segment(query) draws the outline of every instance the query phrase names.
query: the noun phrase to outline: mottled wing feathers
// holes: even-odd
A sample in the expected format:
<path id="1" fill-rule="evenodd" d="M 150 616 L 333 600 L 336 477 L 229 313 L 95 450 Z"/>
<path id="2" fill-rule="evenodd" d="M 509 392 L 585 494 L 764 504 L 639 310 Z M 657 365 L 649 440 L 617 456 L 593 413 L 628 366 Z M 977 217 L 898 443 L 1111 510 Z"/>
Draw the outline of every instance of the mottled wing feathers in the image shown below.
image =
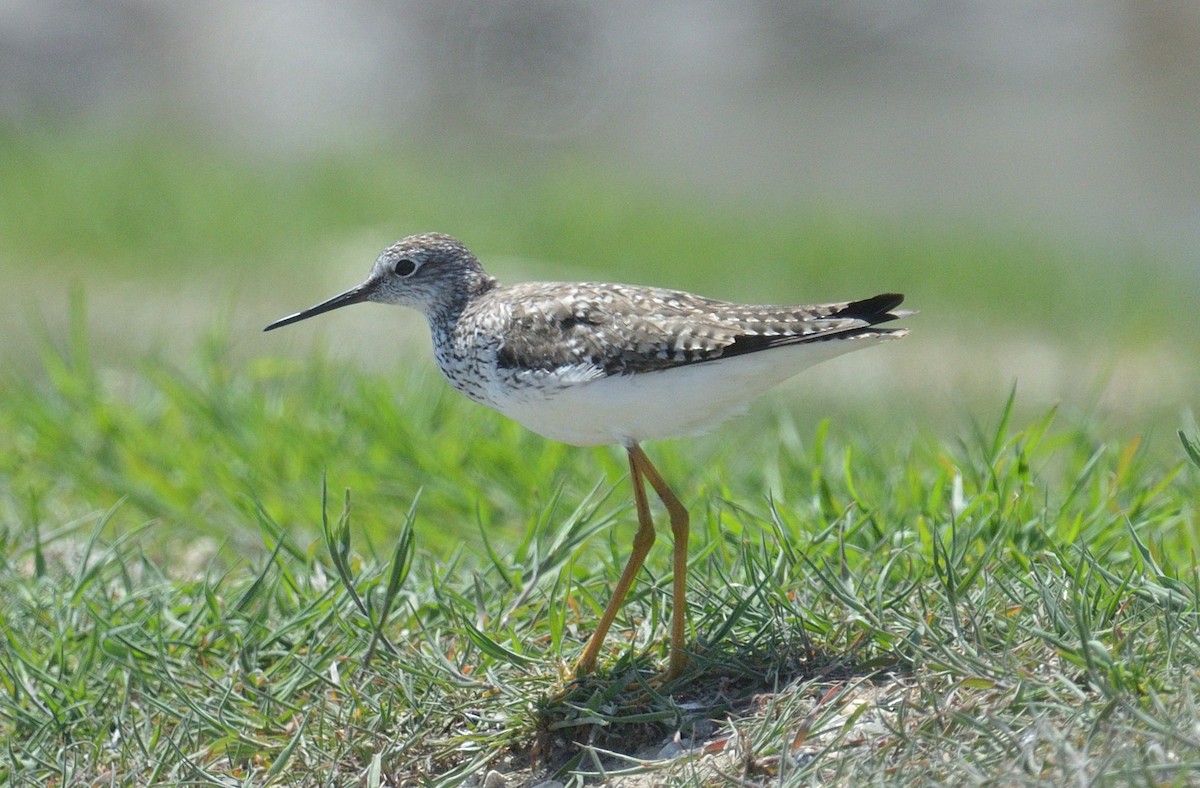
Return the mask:
<path id="1" fill-rule="evenodd" d="M 505 325 L 487 328 L 501 339 L 496 358 L 501 367 L 551 371 L 567 367 L 594 367 L 599 374 L 610 375 L 652 371 L 761 351 L 778 346 L 891 332 L 871 327 L 908 313 L 891 311 L 904 300 L 900 294 L 883 294 L 859 301 L 801 306 L 765 306 L 732 304 L 677 291 L 619 285 L 528 283 L 495 289 L 481 296 L 478 315 L 503 313 Z M 473 316 L 465 313 L 462 318 L 469 323 Z M 503 310 L 496 309 L 502 299 Z"/>
<path id="2" fill-rule="evenodd" d="M 732 343 L 724 349 L 720 356 L 724 358 L 786 345 L 848 339 L 865 334 L 881 334 L 890 333 L 889 329 L 875 329 L 876 325 L 903 317 L 910 313 L 891 311 L 903 301 L 902 294 L 886 293 L 858 301 L 795 307 L 764 307 L 768 310 L 781 309 L 779 315 L 782 319 L 765 332 L 749 332 L 738 335 Z"/>

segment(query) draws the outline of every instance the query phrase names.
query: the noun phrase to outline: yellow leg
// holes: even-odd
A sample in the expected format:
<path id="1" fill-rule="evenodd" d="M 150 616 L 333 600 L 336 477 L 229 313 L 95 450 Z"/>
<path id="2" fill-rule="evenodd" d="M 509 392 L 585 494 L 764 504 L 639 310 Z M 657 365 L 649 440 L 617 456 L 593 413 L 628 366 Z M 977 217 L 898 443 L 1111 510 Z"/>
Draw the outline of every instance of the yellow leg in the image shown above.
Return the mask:
<path id="1" fill-rule="evenodd" d="M 580 676 L 593 672 L 603 642 L 638 571 L 641 567 L 655 539 L 655 532 L 647 498 L 641 469 L 635 459 L 634 448 L 629 453 L 632 483 L 639 524 L 638 529 L 634 537 L 632 551 L 611 598 L 592 636 L 589 640 L 576 666 L 575 675 Z"/>
<path id="2" fill-rule="evenodd" d="M 665 680 L 670 680 L 680 675 L 686 666 L 688 658 L 685 651 L 687 554 L 689 531 L 689 516 L 686 508 L 666 483 L 640 447 L 634 445 L 629 449 L 631 466 L 636 466 L 650 483 L 667 510 L 671 524 L 673 539 L 673 596 L 672 623 L 668 666 L 661 677 Z"/>

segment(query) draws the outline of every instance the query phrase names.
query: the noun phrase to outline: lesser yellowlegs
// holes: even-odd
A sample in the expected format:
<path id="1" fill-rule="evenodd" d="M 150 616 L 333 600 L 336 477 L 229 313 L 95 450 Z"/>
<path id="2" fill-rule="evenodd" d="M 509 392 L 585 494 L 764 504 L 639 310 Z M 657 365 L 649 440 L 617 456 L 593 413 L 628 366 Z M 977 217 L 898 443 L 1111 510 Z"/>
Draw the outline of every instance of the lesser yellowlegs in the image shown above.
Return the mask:
<path id="1" fill-rule="evenodd" d="M 408 236 L 381 253 L 364 283 L 321 303 L 270 324 L 267 331 L 343 306 L 369 301 L 410 306 L 422 312 L 430 325 L 437 364 L 452 386 L 473 400 L 493 408 L 546 437 L 578 446 L 620 444 L 626 447 L 639 526 L 629 558 L 607 606 L 576 666 L 577 675 L 593 671 L 606 635 L 656 536 L 644 484 L 648 481 L 667 510 L 674 539 L 673 609 L 667 678 L 677 676 L 686 664 L 685 637 L 688 512 L 638 445 L 644 441 L 688 434 L 711 428 L 768 389 L 816 363 L 880 340 L 904 337 L 906 329 L 878 326 L 911 313 L 895 309 L 904 298 L 892 292 L 857 301 L 795 306 L 745 305 L 710 299 L 680 291 L 618 284 L 535 282 L 500 286 L 461 242 L 441 233 Z"/>

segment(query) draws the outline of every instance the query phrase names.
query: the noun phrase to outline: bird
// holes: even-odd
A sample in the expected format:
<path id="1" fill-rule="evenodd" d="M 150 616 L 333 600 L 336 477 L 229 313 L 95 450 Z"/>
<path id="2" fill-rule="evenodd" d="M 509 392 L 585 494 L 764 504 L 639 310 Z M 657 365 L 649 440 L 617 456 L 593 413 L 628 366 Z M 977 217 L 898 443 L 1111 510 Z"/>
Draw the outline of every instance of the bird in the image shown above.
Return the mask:
<path id="1" fill-rule="evenodd" d="M 619 445 L 625 448 L 638 524 L 629 557 L 608 603 L 574 667 L 576 678 L 595 672 L 607 634 L 656 537 L 646 488 L 647 482 L 666 509 L 673 538 L 673 593 L 668 658 L 660 679 L 676 679 L 686 670 L 686 586 L 689 513 L 642 448 L 644 442 L 704 432 L 745 408 L 755 397 L 812 365 L 864 346 L 907 336 L 907 329 L 880 325 L 915 313 L 897 309 L 904 296 L 889 292 L 860 300 L 806 305 L 749 305 L 707 298 L 684 291 L 645 286 L 583 282 L 531 282 L 503 285 L 488 273 L 462 241 L 440 232 L 407 236 L 384 250 L 361 285 L 265 326 L 266 332 L 352 304 L 375 302 L 416 308 L 428 321 L 437 365 L 451 386 L 475 402 L 491 407 L 546 438 L 577 446 Z"/>

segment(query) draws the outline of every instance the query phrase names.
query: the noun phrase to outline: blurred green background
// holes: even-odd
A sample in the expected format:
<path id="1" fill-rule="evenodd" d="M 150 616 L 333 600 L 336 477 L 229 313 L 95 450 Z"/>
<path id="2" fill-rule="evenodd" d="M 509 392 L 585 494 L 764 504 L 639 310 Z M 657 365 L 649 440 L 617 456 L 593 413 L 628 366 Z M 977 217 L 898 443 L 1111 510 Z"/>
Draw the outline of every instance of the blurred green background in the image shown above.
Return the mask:
<path id="1" fill-rule="evenodd" d="M 574 2 L 234 3 L 53 2 L 11 2 L 0 15 L 0 273 L 9 302 L 0 314 L 8 429 L 75 483 L 103 471 L 105 457 L 70 441 L 92 429 L 173 440 L 161 456 L 140 456 L 143 471 L 161 476 L 142 509 L 172 519 L 202 518 L 204 494 L 224 499 L 251 488 L 265 501 L 316 488 L 315 467 L 323 461 L 333 484 L 406 500 L 422 483 L 469 519 L 478 499 L 458 500 L 462 485 L 505 479 L 506 463 L 529 461 L 584 488 L 622 469 L 619 456 L 555 448 L 454 397 L 438 380 L 420 316 L 371 304 L 264 336 L 262 325 L 359 282 L 381 248 L 409 233 L 434 230 L 460 235 L 502 281 L 529 278 L 614 280 L 677 287 L 739 301 L 806 302 L 902 291 L 919 314 L 906 342 L 837 360 L 791 383 L 742 423 L 673 451 L 731 466 L 733 446 L 793 430 L 804 442 L 825 415 L 855 423 L 876 441 L 929 433 L 947 439 L 996 414 L 1012 388 L 1026 417 L 1061 402 L 1067 415 L 1174 459 L 1200 383 L 1200 128 L 1200 16 L 1192 3 L 980 7 L 969 3 L 665 3 L 606 7 Z M 291 400 L 277 422 L 262 416 L 299 368 L 324 369 L 289 389 L 322 417 L 308 466 L 272 467 L 250 452 L 254 484 L 239 476 L 237 451 L 221 454 L 222 435 L 173 434 L 146 404 L 136 418 L 46 405 L 55 376 L 52 346 L 89 369 L 117 402 L 161 402 L 165 369 L 181 369 L 196 388 L 180 398 L 221 403 L 231 424 L 270 443 L 304 420 Z M 388 402 L 436 427 L 410 436 L 402 424 L 380 419 L 381 448 L 332 416 L 350 411 L 370 425 L 370 403 Z M 56 489 L 49 466 L 40 478 L 24 459 L 4 473 L 9 490 Z M 402 466 L 390 447 L 407 439 L 448 455 L 427 468 Z M 524 453 L 497 456 L 439 437 L 459 426 Z M 97 480 L 88 503 L 101 508 L 138 487 Z M 372 371 L 347 389 L 344 369 Z M 469 479 L 436 480 L 457 466 Z"/>

